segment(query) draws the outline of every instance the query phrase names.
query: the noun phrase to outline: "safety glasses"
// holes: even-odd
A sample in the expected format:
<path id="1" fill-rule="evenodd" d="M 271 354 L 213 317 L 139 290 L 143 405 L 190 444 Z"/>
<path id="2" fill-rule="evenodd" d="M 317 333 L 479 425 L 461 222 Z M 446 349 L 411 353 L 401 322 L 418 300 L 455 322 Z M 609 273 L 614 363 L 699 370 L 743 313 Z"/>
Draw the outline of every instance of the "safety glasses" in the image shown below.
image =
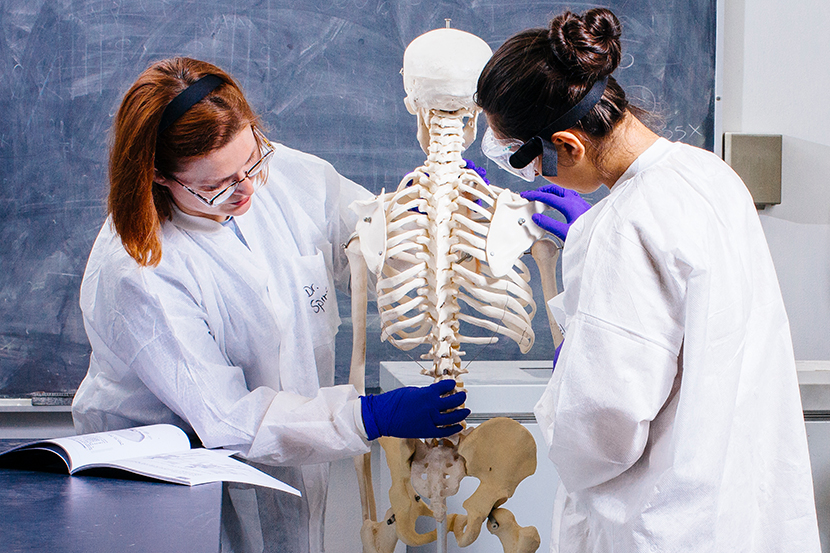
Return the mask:
<path id="1" fill-rule="evenodd" d="M 515 139 L 497 139 L 489 126 L 482 139 L 481 148 L 486 157 L 495 162 L 498 166 L 516 176 L 528 182 L 534 182 L 539 167 L 538 162 L 538 157 L 534 160 L 530 161 L 521 168 L 515 168 L 510 163 L 511 156 L 522 147 L 523 142 Z"/>
<path id="2" fill-rule="evenodd" d="M 557 176 L 557 152 L 550 138 L 554 133 L 572 128 L 600 101 L 608 83 L 607 76 L 594 83 L 585 96 L 575 105 L 525 143 L 514 139 L 496 139 L 489 127 L 482 141 L 482 149 L 486 156 L 494 161 L 502 168 L 530 182 L 536 174 L 548 177 Z"/>

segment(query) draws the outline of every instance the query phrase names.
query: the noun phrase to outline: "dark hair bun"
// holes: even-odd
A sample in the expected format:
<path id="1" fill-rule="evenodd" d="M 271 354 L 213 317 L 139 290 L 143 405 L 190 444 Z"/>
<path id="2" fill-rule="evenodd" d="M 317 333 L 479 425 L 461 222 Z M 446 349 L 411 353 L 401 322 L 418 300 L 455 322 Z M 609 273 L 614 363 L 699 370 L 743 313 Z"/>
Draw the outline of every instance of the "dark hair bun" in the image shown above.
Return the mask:
<path id="1" fill-rule="evenodd" d="M 577 77 L 599 79 L 612 73 L 620 63 L 621 53 L 621 24 L 612 12 L 603 8 L 596 8 L 586 12 L 581 16 L 568 11 L 551 20 L 548 33 L 553 57 L 561 63 L 567 71 Z"/>

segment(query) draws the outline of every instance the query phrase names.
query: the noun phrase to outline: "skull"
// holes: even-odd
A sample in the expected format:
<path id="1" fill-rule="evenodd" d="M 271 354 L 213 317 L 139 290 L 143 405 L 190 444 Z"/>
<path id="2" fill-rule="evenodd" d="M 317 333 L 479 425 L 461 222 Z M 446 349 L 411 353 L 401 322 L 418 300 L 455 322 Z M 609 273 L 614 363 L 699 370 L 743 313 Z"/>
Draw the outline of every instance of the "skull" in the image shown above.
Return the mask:
<path id="1" fill-rule="evenodd" d="M 424 152 L 428 154 L 430 109 L 452 112 L 464 109 L 471 113 L 465 129 L 465 149 L 475 138 L 477 117 L 479 112 L 474 100 L 479 75 L 492 54 L 490 47 L 480 37 L 455 29 L 443 28 L 427 32 L 411 42 L 404 53 L 403 72 L 404 87 L 407 95 L 404 101 L 409 112 L 418 116 L 418 139 Z"/>

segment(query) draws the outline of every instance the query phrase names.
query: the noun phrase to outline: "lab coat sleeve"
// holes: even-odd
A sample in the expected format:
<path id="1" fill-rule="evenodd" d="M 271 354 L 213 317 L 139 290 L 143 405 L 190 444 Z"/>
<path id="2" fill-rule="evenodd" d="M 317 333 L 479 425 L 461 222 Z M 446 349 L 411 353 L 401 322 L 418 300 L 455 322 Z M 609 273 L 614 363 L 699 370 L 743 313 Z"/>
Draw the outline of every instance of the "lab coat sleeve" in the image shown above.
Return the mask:
<path id="1" fill-rule="evenodd" d="M 564 260 L 565 309 L 568 314 L 564 344 L 551 380 L 534 411 L 549 447 L 549 453 L 567 490 L 573 492 L 607 482 L 632 467 L 641 457 L 647 445 L 650 424 L 669 398 L 679 369 L 685 295 L 684 265 L 676 255 L 676 236 L 655 234 L 653 228 L 662 226 L 656 220 L 667 215 L 653 212 L 641 206 L 636 216 L 617 213 L 614 205 L 586 217 L 585 225 L 574 225 L 565 249 L 572 245 L 572 256 Z"/>
<path id="2" fill-rule="evenodd" d="M 163 277 L 149 270 L 140 270 L 139 277 L 119 280 L 114 305 L 118 306 L 110 319 L 112 326 L 108 331 L 111 349 L 124 357 L 124 361 L 159 399 L 194 429 L 207 448 L 226 447 L 239 450 L 249 459 L 268 463 L 295 465 L 322 462 L 366 452 L 369 446 L 355 425 L 354 410 L 357 393 L 352 386 L 339 386 L 320 390 L 316 396 L 309 398 L 265 387 L 248 390 L 242 369 L 232 364 L 220 350 L 186 276 L 181 281 Z"/>

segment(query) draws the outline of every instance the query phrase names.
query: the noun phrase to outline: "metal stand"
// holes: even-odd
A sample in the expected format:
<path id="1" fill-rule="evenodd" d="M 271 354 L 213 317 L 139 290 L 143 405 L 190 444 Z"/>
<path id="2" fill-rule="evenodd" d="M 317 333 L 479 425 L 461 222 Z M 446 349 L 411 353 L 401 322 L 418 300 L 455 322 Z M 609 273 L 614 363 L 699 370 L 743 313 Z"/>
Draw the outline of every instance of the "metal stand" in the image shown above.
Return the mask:
<path id="1" fill-rule="evenodd" d="M 436 528 L 437 534 L 437 553 L 447 553 L 447 517 L 445 516 L 444 520 L 438 523 Z"/>

